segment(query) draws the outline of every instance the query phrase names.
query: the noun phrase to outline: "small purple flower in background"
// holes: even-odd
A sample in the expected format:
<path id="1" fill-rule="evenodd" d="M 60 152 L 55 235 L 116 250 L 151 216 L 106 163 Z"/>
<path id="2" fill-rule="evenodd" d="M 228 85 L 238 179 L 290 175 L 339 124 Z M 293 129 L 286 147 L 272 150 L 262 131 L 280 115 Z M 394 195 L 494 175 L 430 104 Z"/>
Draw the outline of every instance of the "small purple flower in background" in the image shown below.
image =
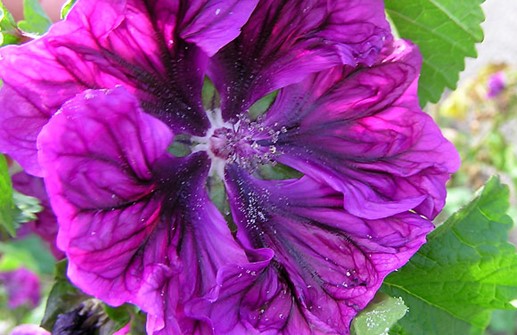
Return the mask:
<path id="1" fill-rule="evenodd" d="M 348 334 L 351 320 L 373 297 L 387 274 L 403 266 L 424 242 L 434 218 L 444 206 L 446 181 L 459 165 L 457 153 L 430 118 L 418 108 L 417 83 L 421 60 L 417 49 L 406 41 L 392 41 L 381 0 L 322 1 L 224 0 L 78 1 L 66 20 L 54 25 L 48 34 L 25 45 L 0 49 L 0 76 L 5 83 L 0 93 L 0 150 L 16 158 L 29 174 L 43 177 L 59 226 L 57 245 L 69 257 L 68 277 L 85 292 L 113 305 L 132 302 L 148 313 L 147 328 L 148 334 Z M 249 112 L 258 100 L 275 91 L 274 101 L 260 117 Z M 220 183 L 226 189 L 228 212 L 215 200 L 213 185 Z M 296 170 L 284 179 L 271 179 L 266 172 L 280 167 Z M 208 103 L 202 98 L 208 77 L 218 92 Z M 185 154 L 173 154 L 178 145 L 188 148 Z"/>
<path id="2" fill-rule="evenodd" d="M 56 240 L 58 228 L 56 218 L 51 208 L 49 199 L 45 189 L 44 182 L 42 178 L 32 176 L 22 171 L 13 175 L 12 180 L 14 189 L 23 194 L 37 198 L 39 200 L 43 210 L 37 214 L 37 220 L 30 222 L 24 223 L 18 232 L 18 237 L 31 232 L 32 232 L 40 236 L 43 240 L 47 242 L 53 255 L 57 259 L 64 259 L 64 253 L 56 247 Z"/>
<path id="3" fill-rule="evenodd" d="M 493 98 L 500 94 L 505 88 L 506 86 L 506 81 L 505 74 L 503 71 L 499 71 L 489 76 L 488 82 L 488 88 L 487 97 L 489 98 Z"/>
<path id="4" fill-rule="evenodd" d="M 39 304 L 40 298 L 40 284 L 38 276 L 30 270 L 24 268 L 20 268 L 15 270 L 4 272 L 0 272 L 0 285 L 4 286 L 8 299 L 8 307 L 14 309 L 24 305 L 33 308 Z"/>

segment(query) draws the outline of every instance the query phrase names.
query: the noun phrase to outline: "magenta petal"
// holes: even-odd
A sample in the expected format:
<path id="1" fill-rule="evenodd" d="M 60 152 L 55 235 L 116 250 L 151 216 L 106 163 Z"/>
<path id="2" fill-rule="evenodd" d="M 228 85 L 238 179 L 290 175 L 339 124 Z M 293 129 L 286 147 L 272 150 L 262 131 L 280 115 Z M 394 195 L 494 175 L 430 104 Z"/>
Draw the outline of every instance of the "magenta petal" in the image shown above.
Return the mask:
<path id="1" fill-rule="evenodd" d="M 507 84 L 507 80 L 503 71 L 499 71 L 495 73 L 494 73 L 488 78 L 487 87 L 487 98 L 493 98 L 500 94 L 506 88 Z"/>
<path id="2" fill-rule="evenodd" d="M 385 38 L 389 38 L 389 28 L 385 18 L 383 2 L 376 0 L 333 1 L 311 0 L 280 1 L 262 0 L 258 5 L 247 24 L 243 27 L 241 35 L 214 56 L 210 69 L 211 76 L 222 95 L 223 113 L 227 119 L 242 113 L 255 101 L 267 93 L 290 84 L 300 81 L 309 74 L 341 64 L 354 65 L 367 63 L 371 64 L 383 46 Z"/>
<path id="3" fill-rule="evenodd" d="M 69 277 L 86 292 L 99 297 L 112 304 L 120 304 L 131 299 L 132 291 L 138 288 L 141 275 L 128 266 L 137 250 L 149 237 L 159 214 L 160 206 L 158 200 L 149 196 L 157 188 L 152 167 L 164 153 L 172 138 L 172 134 L 167 126 L 152 117 L 141 112 L 137 101 L 121 87 L 111 91 L 87 91 L 68 102 L 43 129 L 38 139 L 40 151 L 40 163 L 45 172 L 45 180 L 52 206 L 60 224 L 57 242 L 59 247 L 66 252 L 69 259 Z"/>
<path id="4" fill-rule="evenodd" d="M 56 247 L 56 240 L 58 229 L 57 221 L 54 213 L 51 207 L 45 187 L 43 179 L 32 176 L 24 172 L 20 172 L 12 176 L 12 180 L 14 189 L 23 194 L 37 198 L 43 208 L 41 212 L 37 214 L 37 220 L 33 222 L 25 223 L 21 229 L 27 229 L 35 233 L 48 243 L 52 252 L 56 259 L 60 259 L 64 258 L 64 253 Z"/>
<path id="5" fill-rule="evenodd" d="M 173 136 L 168 127 L 160 121 L 142 112 L 135 98 L 120 87 L 110 91 L 88 91 L 66 103 L 44 128 L 39 136 L 40 162 L 44 170 L 49 195 L 60 224 L 58 243 L 68 256 L 69 262 L 68 276 L 82 290 L 113 305 L 132 302 L 149 314 L 148 331 L 155 334 L 189 333 L 194 329 L 208 326 L 202 321 L 193 319 L 183 308 L 189 300 L 205 295 L 216 285 L 215 279 L 219 268 L 227 264 L 247 263 L 246 255 L 234 240 L 223 218 L 206 194 L 205 185 L 210 164 L 206 153 L 196 153 L 184 158 L 173 158 L 165 151 Z"/>
<path id="6" fill-rule="evenodd" d="M 0 92 L 2 110 L 0 117 L 0 151 L 9 154 L 21 164 L 29 174 L 42 175 L 35 157 L 35 143 L 39 132 L 53 114 L 68 100 L 85 89 L 112 88 L 117 85 L 122 85 L 137 96 L 140 104 L 145 111 L 159 118 L 175 131 L 202 135 L 208 127 L 209 123 L 201 104 L 201 92 L 207 60 L 205 52 L 213 53 L 235 37 L 240 27 L 248 18 L 255 5 L 256 0 L 232 1 L 211 0 L 191 2 L 184 0 L 162 0 L 147 2 L 138 0 L 102 1 L 77 1 L 66 20 L 54 24 L 46 35 L 22 46 L 9 46 L 0 50 L 0 77 L 5 85 Z"/>
<path id="7" fill-rule="evenodd" d="M 359 218 L 342 209 L 342 195 L 328 187 L 306 177 L 299 180 L 273 181 L 256 180 L 237 167 L 228 167 L 226 179 L 233 216 L 239 230 L 237 236 L 243 245 L 253 249 L 268 248 L 275 252 L 270 265 L 256 263 L 257 268 L 251 278 L 241 281 L 239 276 L 245 276 L 247 272 L 233 270 L 225 273 L 218 300 L 205 309 L 212 319 L 223 318 L 218 314 L 221 309 L 226 310 L 227 320 L 237 320 L 230 323 L 219 321 L 222 333 L 237 334 L 245 329 L 253 329 L 248 333 L 287 334 L 349 334 L 350 321 L 372 299 L 386 275 L 404 265 L 425 241 L 425 236 L 433 227 L 432 223 L 416 214 L 408 212 L 379 220 L 368 220 Z M 230 324 L 231 330 L 226 329 Z"/>
<path id="8" fill-rule="evenodd" d="M 259 0 L 193 0 L 189 1 L 181 1 L 187 8 L 183 23 L 189 22 L 181 28 L 181 37 L 188 41 L 196 44 L 210 56 L 212 56 L 221 48 L 239 35 L 241 27 L 245 24 Z"/>
<path id="9" fill-rule="evenodd" d="M 211 321 L 202 319 L 197 312 L 186 307 L 190 301 L 209 294 L 217 284 L 217 276 L 220 269 L 229 264 L 240 266 L 247 263 L 247 259 L 242 249 L 237 245 L 229 231 L 223 218 L 216 208 L 209 200 L 200 184 L 191 186 L 198 191 L 182 195 L 183 199 L 177 199 L 180 207 L 170 214 L 170 224 L 179 227 L 175 232 L 169 233 L 171 242 L 164 241 L 155 241 L 161 244 L 171 244 L 170 248 L 177 250 L 177 261 L 173 262 L 173 271 L 168 279 L 155 277 L 145 285 L 139 294 L 140 305 L 148 310 L 160 308 L 156 312 L 148 314 L 147 330 L 149 334 L 159 335 L 176 334 L 193 334 L 203 335 L 211 333 Z M 166 232 L 162 232 L 163 238 L 167 237 Z M 153 306 L 146 307 L 146 303 Z"/>
<path id="10" fill-rule="evenodd" d="M 89 90 L 66 103 L 60 111 L 41 132 L 37 144 L 41 148 L 40 162 L 46 171 L 45 178 L 49 192 L 61 194 L 66 192 L 68 201 L 72 205 L 82 209 L 116 206 L 123 202 L 132 201 L 153 190 L 153 165 L 164 153 L 172 140 L 172 133 L 168 127 L 158 120 L 142 112 L 137 100 L 122 87 L 111 90 Z M 65 247 L 63 243 L 66 239 L 60 238 L 57 245 Z M 59 207 L 53 205 L 54 210 L 65 211 Z M 67 182 L 57 188 L 57 183 Z"/>
<path id="11" fill-rule="evenodd" d="M 278 271 L 278 264 L 270 263 L 274 254 L 271 249 L 263 249 L 248 252 L 249 257 L 254 261 L 246 267 L 238 266 L 228 266 L 221 269 L 218 278 L 219 285 L 214 291 L 218 299 L 197 299 L 189 307 L 200 315 L 211 319 L 215 334 L 235 335 L 248 334 L 259 335 L 263 334 L 274 335 L 308 335 L 321 334 L 316 331 L 326 330 L 325 334 L 333 334 L 330 329 L 316 321 L 309 327 L 305 316 L 293 296 L 289 283 Z"/>
<path id="12" fill-rule="evenodd" d="M 34 324 L 23 324 L 14 328 L 9 335 L 51 335 L 48 331 Z"/>
<path id="13" fill-rule="evenodd" d="M 282 91 L 266 118 L 267 125 L 283 125 L 287 129 L 274 144 L 280 155 L 277 160 L 327 184 L 344 194 L 344 208 L 354 215 L 370 219 L 382 218 L 413 209 L 430 218 L 434 218 L 444 205 L 445 191 L 445 182 L 459 166 L 459 157 L 452 144 L 443 137 L 431 118 L 420 109 L 416 93 L 417 76 L 420 65 L 420 56 L 415 47 L 400 41 L 393 50 L 374 66 L 353 71 L 337 68 L 316 75 L 302 83 L 288 87 Z"/>
<path id="14" fill-rule="evenodd" d="M 117 331 L 112 334 L 114 335 L 125 335 L 130 333 L 131 329 L 131 322 L 128 322 L 126 325 Z"/>
<path id="15" fill-rule="evenodd" d="M 13 158 L 24 167 L 27 172 L 35 175 L 40 175 L 40 168 L 37 159 L 35 143 L 40 130 L 47 122 L 51 115 L 48 110 L 35 108 L 31 100 L 38 99 L 36 96 L 30 98 L 22 96 L 17 93 L 18 89 L 15 89 L 4 83 L 3 87 L 0 90 L 0 104 L 2 107 L 2 113 L 0 113 L 0 144 L 0 152 L 8 153 Z"/>

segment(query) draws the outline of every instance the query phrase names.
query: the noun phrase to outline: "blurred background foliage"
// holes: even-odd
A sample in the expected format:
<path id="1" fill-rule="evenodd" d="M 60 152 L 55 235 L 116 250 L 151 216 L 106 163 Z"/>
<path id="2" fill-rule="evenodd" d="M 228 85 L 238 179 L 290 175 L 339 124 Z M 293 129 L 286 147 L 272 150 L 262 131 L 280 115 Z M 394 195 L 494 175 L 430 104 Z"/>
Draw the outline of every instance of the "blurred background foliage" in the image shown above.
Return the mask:
<path id="1" fill-rule="evenodd" d="M 428 106 L 428 110 L 439 124 L 445 134 L 456 146 L 462 158 L 462 165 L 459 171 L 454 175 L 449 183 L 447 205 L 438 222 L 449 216 L 470 199 L 474 191 L 481 187 L 494 174 L 499 175 L 502 181 L 510 187 L 511 193 L 511 207 L 509 213 L 515 221 L 517 217 L 516 201 L 517 177 L 517 68 L 502 63 L 488 65 L 472 78 L 468 79 L 454 91 L 447 96 L 438 104 Z"/>
<path id="2" fill-rule="evenodd" d="M 516 223 L 517 220 L 517 67 L 502 63 L 495 63 L 487 65 L 471 78 L 466 78 L 462 84 L 438 103 L 426 107 L 440 125 L 445 135 L 454 143 L 462 158 L 462 166 L 449 182 L 447 204 L 444 210 L 437 219 L 438 224 L 469 202 L 474 191 L 481 187 L 493 175 L 499 175 L 502 182 L 510 187 L 510 208 L 508 213 Z M 510 335 L 517 334 L 517 311 L 495 311 L 487 335 Z M 517 241 L 517 230 L 515 226 L 510 235 L 510 240 L 514 245 Z"/>

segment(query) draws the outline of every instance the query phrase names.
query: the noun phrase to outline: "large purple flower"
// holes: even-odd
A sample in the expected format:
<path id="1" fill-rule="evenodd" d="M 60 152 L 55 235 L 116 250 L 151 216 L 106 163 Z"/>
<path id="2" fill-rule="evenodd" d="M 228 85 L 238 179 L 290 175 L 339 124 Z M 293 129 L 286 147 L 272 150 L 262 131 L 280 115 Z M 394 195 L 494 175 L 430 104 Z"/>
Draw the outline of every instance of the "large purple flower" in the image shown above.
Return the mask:
<path id="1" fill-rule="evenodd" d="M 392 40 L 381 0 L 324 1 L 320 0 L 158 0 L 78 1 L 66 20 L 55 25 L 46 36 L 25 45 L 0 49 L 0 76 L 5 83 L 0 93 L 0 149 L 16 158 L 29 173 L 43 177 L 59 226 L 57 243 L 69 259 L 68 277 L 82 289 L 112 305 L 132 302 L 148 313 L 148 334 L 348 334 L 350 321 L 371 299 L 387 274 L 403 265 L 425 241 L 433 219 L 444 205 L 445 183 L 458 164 L 458 155 L 430 118 L 419 109 L 416 93 L 421 58 L 413 44 Z M 255 107 L 264 105 L 264 95 L 275 100 L 260 114 Z"/>

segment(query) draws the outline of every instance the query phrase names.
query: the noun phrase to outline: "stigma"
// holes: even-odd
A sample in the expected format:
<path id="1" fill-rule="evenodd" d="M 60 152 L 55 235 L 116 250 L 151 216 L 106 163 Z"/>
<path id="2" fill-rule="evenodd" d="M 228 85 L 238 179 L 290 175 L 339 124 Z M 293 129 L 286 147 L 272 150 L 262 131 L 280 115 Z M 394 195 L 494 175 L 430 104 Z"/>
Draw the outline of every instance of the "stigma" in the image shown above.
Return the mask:
<path id="1" fill-rule="evenodd" d="M 266 164 L 275 164 L 275 156 L 279 154 L 275 144 L 278 140 L 279 136 L 283 131 L 279 130 L 276 131 L 269 127 L 262 126 L 260 119 L 252 121 L 244 114 L 239 115 L 235 120 L 223 121 L 221 109 L 217 108 L 206 112 L 211 125 L 204 136 L 194 136 L 190 139 L 193 144 L 192 152 L 205 151 L 211 159 L 210 176 L 216 175 L 223 179 L 226 164 L 236 164 L 252 173 L 258 166 Z"/>

